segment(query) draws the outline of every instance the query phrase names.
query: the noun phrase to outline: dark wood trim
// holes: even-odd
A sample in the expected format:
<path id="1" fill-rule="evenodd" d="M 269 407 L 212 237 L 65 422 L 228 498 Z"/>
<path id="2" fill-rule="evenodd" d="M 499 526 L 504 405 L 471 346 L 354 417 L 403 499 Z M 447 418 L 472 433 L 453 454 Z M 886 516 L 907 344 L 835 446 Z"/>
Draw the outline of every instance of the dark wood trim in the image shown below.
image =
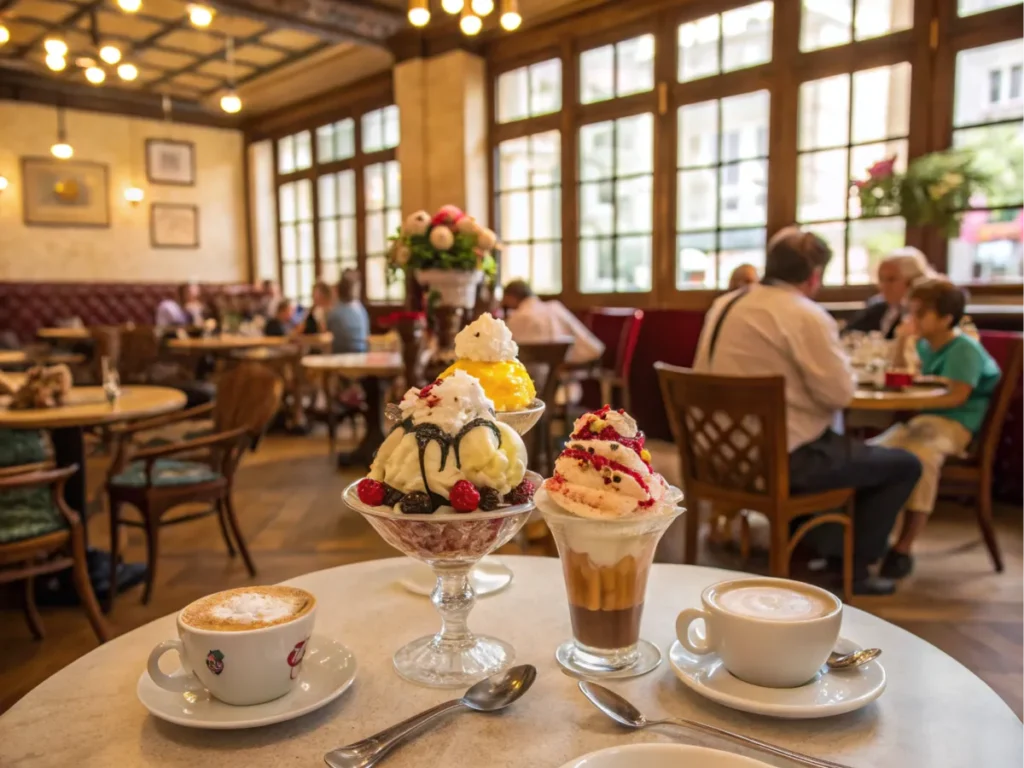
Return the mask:
<path id="1" fill-rule="evenodd" d="M 197 168 L 195 143 L 191 141 L 165 138 L 146 138 L 145 143 L 145 162 L 147 182 L 151 184 L 173 186 L 179 186 L 192 187 L 196 185 Z M 150 148 L 161 144 L 188 147 L 189 151 L 191 181 L 183 182 L 171 181 L 164 179 L 158 179 L 153 176 L 150 159 Z"/>
<path id="2" fill-rule="evenodd" d="M 199 206 L 192 204 L 153 202 L 150 206 L 150 247 L 162 249 L 198 249 L 200 245 L 200 219 Z M 191 209 L 195 217 L 195 239 L 191 244 L 185 245 L 158 243 L 156 239 L 156 214 L 158 208 L 163 209 L 175 208 L 180 209 Z"/>
<path id="3" fill-rule="evenodd" d="M 282 243 L 280 213 L 279 190 L 280 184 L 278 172 L 279 166 L 279 159 L 278 144 L 276 140 L 271 140 L 273 170 L 275 181 L 273 185 L 273 196 L 276 246 L 276 260 L 278 279 L 278 285 L 283 288 L 284 281 L 283 279 L 284 271 L 282 253 Z"/>

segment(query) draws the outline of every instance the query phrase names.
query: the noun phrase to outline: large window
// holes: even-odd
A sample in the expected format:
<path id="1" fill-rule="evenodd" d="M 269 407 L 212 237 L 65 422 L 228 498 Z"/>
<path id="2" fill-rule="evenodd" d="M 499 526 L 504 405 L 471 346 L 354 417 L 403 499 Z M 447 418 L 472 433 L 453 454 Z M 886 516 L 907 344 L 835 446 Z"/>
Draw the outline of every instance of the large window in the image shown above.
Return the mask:
<path id="1" fill-rule="evenodd" d="M 345 268 L 356 268 L 362 273 L 364 299 L 373 302 L 401 301 L 404 297 L 404 276 L 389 277 L 386 268 L 387 237 L 393 235 L 401 220 L 399 166 L 394 157 L 399 140 L 399 117 L 397 107 L 389 106 L 347 117 L 276 140 L 280 271 L 283 294 L 308 307 L 314 282 L 321 279 L 334 286 Z"/>
<path id="2" fill-rule="evenodd" d="M 760 2 L 682 24 L 678 27 L 678 81 L 683 82 L 766 63 L 771 60 L 773 2 Z"/>
<path id="3" fill-rule="evenodd" d="M 913 22 L 913 0 L 802 0 L 800 50 L 807 51 L 846 44 L 854 40 L 863 40 L 882 36 L 910 28 Z"/>
<path id="4" fill-rule="evenodd" d="M 906 168 L 910 110 L 911 67 L 907 62 L 805 82 L 800 86 L 798 140 L 797 221 L 806 225 L 830 243 L 834 254 L 824 276 L 826 285 L 862 284 L 874 281 L 877 263 L 894 248 L 904 244 L 904 222 L 901 217 L 861 219 L 859 198 L 851 190 L 850 180 L 867 176 L 868 169 L 876 162 L 895 156 L 897 169 Z"/>

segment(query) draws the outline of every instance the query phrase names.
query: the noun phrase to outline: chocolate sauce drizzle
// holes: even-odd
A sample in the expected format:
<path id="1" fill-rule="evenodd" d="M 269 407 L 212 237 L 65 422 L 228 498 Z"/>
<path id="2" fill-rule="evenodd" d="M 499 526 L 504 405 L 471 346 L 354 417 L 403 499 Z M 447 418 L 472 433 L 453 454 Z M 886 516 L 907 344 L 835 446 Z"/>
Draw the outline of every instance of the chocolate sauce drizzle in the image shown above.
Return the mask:
<path id="1" fill-rule="evenodd" d="M 414 433 L 417 442 L 420 470 L 424 486 L 431 500 L 432 513 L 441 506 L 449 504 L 449 500 L 430 489 L 425 465 L 425 452 L 431 442 L 438 442 L 441 454 L 439 470 L 443 470 L 447 462 L 449 450 L 453 449 L 456 467 L 461 469 L 460 443 L 464 436 L 477 427 L 484 427 L 490 429 L 498 440 L 498 447 L 501 447 L 501 432 L 493 421 L 481 417 L 472 420 L 462 427 L 456 435 L 452 436 L 435 424 L 425 423 L 414 425 L 411 418 L 406 419 L 394 428 L 401 428 L 406 433 Z"/>

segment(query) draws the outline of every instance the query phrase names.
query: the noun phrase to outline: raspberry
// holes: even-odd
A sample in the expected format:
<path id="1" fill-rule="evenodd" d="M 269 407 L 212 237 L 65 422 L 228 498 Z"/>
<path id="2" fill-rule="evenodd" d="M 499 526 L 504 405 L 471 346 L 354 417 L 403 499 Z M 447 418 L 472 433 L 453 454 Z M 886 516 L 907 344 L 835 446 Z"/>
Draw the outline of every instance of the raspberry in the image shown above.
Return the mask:
<path id="1" fill-rule="evenodd" d="M 478 508 L 481 500 L 481 495 L 474 485 L 467 480 L 459 480 L 453 487 L 450 493 L 450 505 L 458 512 L 471 512 Z"/>
<path id="2" fill-rule="evenodd" d="M 536 490 L 534 485 L 530 480 L 524 479 L 519 485 L 512 489 L 505 499 L 511 504 L 516 505 L 529 503 L 532 499 Z"/>
<path id="3" fill-rule="evenodd" d="M 432 504 L 430 497 L 426 492 L 416 491 L 405 495 L 400 504 L 401 512 L 405 514 L 432 514 L 434 510 Z"/>
<path id="4" fill-rule="evenodd" d="M 369 478 L 365 478 L 357 484 L 357 494 L 361 502 L 370 506 L 379 506 L 384 502 L 385 496 L 385 486 L 380 482 Z"/>
<path id="5" fill-rule="evenodd" d="M 385 493 L 383 503 L 386 506 L 392 507 L 400 502 L 405 495 L 397 489 L 385 484 Z"/>
<path id="6" fill-rule="evenodd" d="M 480 501 L 479 506 L 482 511 L 492 511 L 498 508 L 501 503 L 501 497 L 496 489 L 489 487 L 484 487 L 480 489 Z"/>

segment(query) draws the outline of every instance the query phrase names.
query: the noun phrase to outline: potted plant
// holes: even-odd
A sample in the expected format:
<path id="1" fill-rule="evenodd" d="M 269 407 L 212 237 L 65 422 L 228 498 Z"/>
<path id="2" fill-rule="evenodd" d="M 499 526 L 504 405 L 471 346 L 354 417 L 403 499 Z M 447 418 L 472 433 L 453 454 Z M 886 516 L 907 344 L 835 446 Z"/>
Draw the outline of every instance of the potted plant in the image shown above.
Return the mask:
<path id="1" fill-rule="evenodd" d="M 401 269 L 410 270 L 419 284 L 438 294 L 441 306 L 464 308 L 472 307 L 475 301 L 477 287 L 485 275 L 493 276 L 495 269 L 494 251 L 500 247 L 494 232 L 481 225 L 454 205 L 444 205 L 433 217 L 425 211 L 418 211 L 410 215 L 391 240 L 388 255 L 389 269 L 393 273 Z"/>

